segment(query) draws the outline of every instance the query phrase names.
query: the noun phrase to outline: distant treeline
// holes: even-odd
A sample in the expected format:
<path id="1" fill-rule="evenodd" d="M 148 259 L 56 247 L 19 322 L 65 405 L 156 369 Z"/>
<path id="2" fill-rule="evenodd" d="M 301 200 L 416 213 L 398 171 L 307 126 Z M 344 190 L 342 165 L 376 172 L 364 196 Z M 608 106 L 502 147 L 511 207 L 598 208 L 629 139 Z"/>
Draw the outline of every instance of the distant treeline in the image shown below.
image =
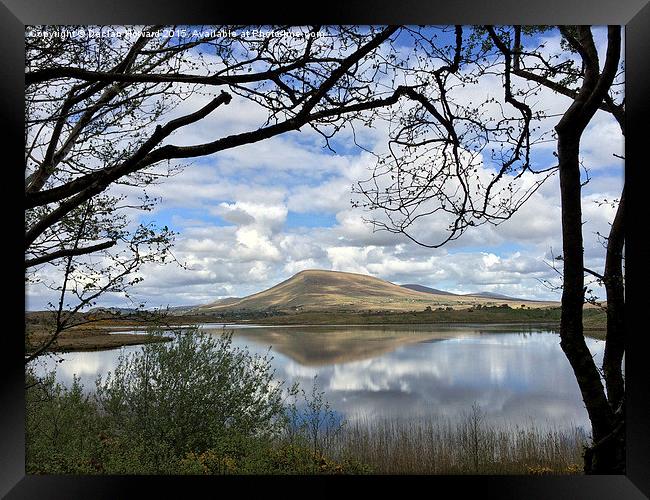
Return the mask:
<path id="1" fill-rule="evenodd" d="M 208 312 L 173 315 L 168 313 L 145 311 L 129 314 L 93 313 L 79 314 L 79 320 L 95 322 L 99 325 L 110 325 L 117 326 L 136 323 L 159 325 L 176 325 L 212 322 L 237 323 L 242 322 L 275 325 L 309 324 L 413 324 L 468 323 L 540 323 L 559 327 L 561 308 L 531 308 L 525 307 L 513 308 L 506 304 L 486 306 L 480 304 L 468 308 L 454 309 L 450 307 L 428 308 L 421 311 L 403 312 L 378 311 L 370 310 L 361 312 L 340 310 L 334 311 L 313 311 L 289 312 L 277 310 L 259 311 Z M 596 308 L 586 308 L 584 312 L 584 326 L 587 331 L 604 329 L 606 324 L 606 315 L 603 309 Z M 45 325 L 53 317 L 48 312 L 27 312 L 26 321 L 28 325 Z"/>

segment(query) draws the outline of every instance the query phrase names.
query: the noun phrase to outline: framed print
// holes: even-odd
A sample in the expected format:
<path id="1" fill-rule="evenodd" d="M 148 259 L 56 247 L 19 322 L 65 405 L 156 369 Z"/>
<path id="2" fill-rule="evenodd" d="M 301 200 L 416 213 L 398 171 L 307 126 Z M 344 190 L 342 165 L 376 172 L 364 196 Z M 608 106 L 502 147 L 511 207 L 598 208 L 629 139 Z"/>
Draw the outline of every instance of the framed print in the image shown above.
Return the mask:
<path id="1" fill-rule="evenodd" d="M 305 14 L 302 6 L 257 7 L 163 3 L 89 5 L 73 0 L 50 4 L 2 0 L 3 100 L 8 151 L 23 151 L 23 218 L 15 201 L 9 205 L 11 226 L 18 234 L 10 289 L 25 287 L 9 314 L 18 326 L 9 330 L 2 394 L 2 447 L 0 491 L 9 498 L 123 497 L 136 486 L 180 494 L 190 483 L 310 481 L 336 488 L 340 481 L 420 481 L 498 498 L 648 498 L 648 417 L 641 287 L 644 283 L 642 132 L 648 106 L 646 77 L 650 7 L 643 1 L 484 5 L 474 0 L 423 5 L 383 3 L 332 4 L 320 13 Z"/>

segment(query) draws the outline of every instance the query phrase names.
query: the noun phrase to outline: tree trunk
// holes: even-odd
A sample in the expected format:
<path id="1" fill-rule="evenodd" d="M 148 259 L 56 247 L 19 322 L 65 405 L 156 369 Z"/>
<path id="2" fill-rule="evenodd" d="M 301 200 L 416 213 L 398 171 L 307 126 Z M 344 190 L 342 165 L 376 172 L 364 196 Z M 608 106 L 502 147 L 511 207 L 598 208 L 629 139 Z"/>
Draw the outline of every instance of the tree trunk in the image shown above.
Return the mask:
<path id="1" fill-rule="evenodd" d="M 613 411 L 617 411 L 624 401 L 624 380 L 622 372 L 622 363 L 624 352 L 624 330 L 625 326 L 624 307 L 625 303 L 624 288 L 624 280 L 622 266 L 624 239 L 624 225 L 623 220 L 625 191 L 623 191 L 607 242 L 607 250 L 604 277 L 604 281 L 607 297 L 607 326 L 606 343 L 603 361 L 603 369 L 609 403 Z"/>
<path id="2" fill-rule="evenodd" d="M 611 436 L 616 426 L 614 414 L 607 399 L 600 375 L 584 339 L 582 322 L 585 289 L 581 207 L 581 189 L 579 159 L 579 148 L 580 134 L 574 127 L 568 126 L 558 130 L 558 151 L 562 213 L 563 258 L 564 268 L 560 337 L 561 341 L 560 345 L 568 359 L 576 377 L 591 423 L 594 446 L 585 452 L 585 473 L 618 473 L 616 444 L 620 441 Z"/>

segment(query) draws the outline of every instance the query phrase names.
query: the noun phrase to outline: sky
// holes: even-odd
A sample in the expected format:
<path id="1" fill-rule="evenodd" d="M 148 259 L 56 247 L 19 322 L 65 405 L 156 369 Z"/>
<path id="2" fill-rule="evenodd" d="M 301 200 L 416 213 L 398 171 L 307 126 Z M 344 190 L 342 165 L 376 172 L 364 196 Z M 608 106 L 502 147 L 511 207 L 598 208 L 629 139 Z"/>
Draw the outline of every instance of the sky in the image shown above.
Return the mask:
<path id="1" fill-rule="evenodd" d="M 334 152 L 324 146 L 322 137 L 305 126 L 301 130 L 186 162 L 182 172 L 148 188 L 148 195 L 161 198 L 152 212 L 131 214 L 135 221 L 166 225 L 178 233 L 172 254 L 185 268 L 174 263 L 146 265 L 141 271 L 142 281 L 131 290 L 133 299 L 152 307 L 204 304 L 228 296 L 242 297 L 270 287 L 304 269 L 322 269 L 367 274 L 399 284 L 416 283 L 456 293 L 487 291 L 528 299 L 560 300 L 560 292 L 546 287 L 539 280 L 557 280 L 557 274 L 550 266 L 552 256 L 561 253 L 560 201 L 558 175 L 551 177 L 511 219 L 496 227 L 488 225 L 470 229 L 458 239 L 436 249 L 420 247 L 403 236 L 375 230 L 361 219 L 369 214 L 351 205 L 353 184 L 369 176 L 376 159 L 367 152 L 352 145 L 352 130 L 344 129 L 331 144 Z M 623 161 L 613 155 L 624 155 L 624 144 L 620 129 L 611 116 L 599 110 L 586 131 L 581 144 L 581 158 L 589 171 L 590 181 L 583 187 L 583 210 L 586 266 L 602 272 L 605 251 L 596 233 L 607 234 L 616 208 L 599 202 L 619 198 L 623 182 Z M 256 129 L 263 117 L 253 104 L 234 94 L 232 102 L 198 124 L 173 135 L 173 144 L 197 144 L 237 130 Z M 356 127 L 356 140 L 369 150 L 380 150 L 386 142 L 388 124 L 378 122 L 372 127 Z M 469 100 L 503 94 L 499 78 L 493 76 L 458 97 Z M 544 90 L 536 105 L 550 113 L 562 113 L 570 103 L 569 99 Z M 26 296 L 28 309 L 44 309 L 53 296 L 44 287 L 28 286 Z M 553 142 L 535 150 L 534 162 L 541 165 L 553 165 Z M 119 295 L 105 295 L 100 305 L 129 307 L 132 303 Z M 176 112 L 187 112 L 198 108 L 207 98 L 198 95 L 186 100 Z M 420 230 L 423 239 L 440 237 L 436 224 L 423 223 Z M 549 51 L 560 45 L 558 34 L 546 33 L 544 41 Z M 133 196 L 140 194 L 121 186 L 117 191 Z M 542 124 L 550 129 L 559 118 L 550 118 Z M 605 45 L 601 32 L 596 33 L 600 50 Z"/>

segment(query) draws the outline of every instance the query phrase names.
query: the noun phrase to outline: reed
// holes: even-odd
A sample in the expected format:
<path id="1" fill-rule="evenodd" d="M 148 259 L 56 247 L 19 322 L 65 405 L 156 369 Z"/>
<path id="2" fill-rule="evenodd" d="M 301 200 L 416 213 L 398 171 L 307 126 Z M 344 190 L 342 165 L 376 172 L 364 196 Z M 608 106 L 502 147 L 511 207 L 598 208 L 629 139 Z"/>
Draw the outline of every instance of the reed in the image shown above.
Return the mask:
<path id="1" fill-rule="evenodd" d="M 438 474 L 447 475 L 470 474 L 577 474 L 582 472 L 582 453 L 590 438 L 582 428 L 565 429 L 541 427 L 532 422 L 525 426 L 496 424 L 486 421 L 480 408 L 475 406 L 459 420 L 434 419 L 404 420 L 393 418 L 384 418 L 377 420 L 360 419 L 347 424 L 332 443 L 330 453 L 339 459 L 353 459 L 369 466 L 374 474 Z"/>

